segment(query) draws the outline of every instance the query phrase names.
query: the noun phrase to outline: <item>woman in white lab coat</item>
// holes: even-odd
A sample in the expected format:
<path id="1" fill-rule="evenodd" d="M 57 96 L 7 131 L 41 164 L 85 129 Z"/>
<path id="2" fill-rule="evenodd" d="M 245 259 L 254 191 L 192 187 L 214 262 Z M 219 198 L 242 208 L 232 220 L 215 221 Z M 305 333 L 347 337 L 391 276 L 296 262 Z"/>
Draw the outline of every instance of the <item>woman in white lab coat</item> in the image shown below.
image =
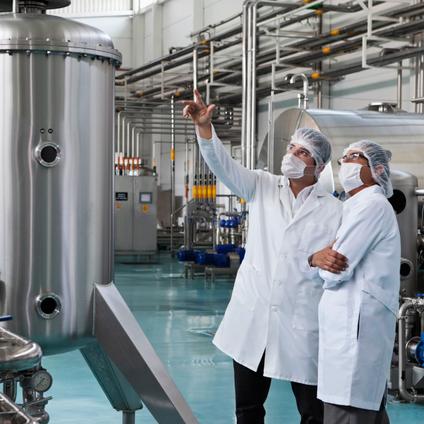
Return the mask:
<path id="1" fill-rule="evenodd" d="M 291 381 L 302 423 L 322 424 L 322 404 L 316 397 L 318 350 L 318 304 L 323 291 L 318 271 L 309 266 L 308 257 L 322 245 L 332 243 L 341 221 L 342 204 L 317 183 L 318 176 L 330 158 L 331 147 L 327 139 L 318 131 L 307 129 L 298 130 L 293 137 L 288 152 L 282 163 L 283 176 L 273 175 L 267 172 L 248 170 L 232 159 L 217 136 L 211 124 L 213 105 L 206 107 L 201 100 L 199 93 L 195 92 L 196 102 L 187 101 L 183 115 L 191 117 L 196 125 L 199 145 L 203 156 L 212 171 L 232 192 L 249 202 L 249 229 L 246 247 L 246 255 L 237 275 L 231 299 L 214 340 L 215 345 L 234 360 L 237 423 L 242 424 L 259 424 L 264 422 L 265 410 L 263 406 L 266 399 L 272 378 L 282 379 Z M 343 256 L 333 252 L 332 271 L 344 270 L 345 262 Z"/>
<path id="2" fill-rule="evenodd" d="M 399 305 L 400 265 L 400 236 L 394 211 L 387 199 L 393 192 L 390 180 L 389 162 L 391 154 L 376 143 L 365 140 L 350 145 L 342 158 L 339 176 L 341 184 L 350 196 L 343 205 L 343 219 L 333 249 L 347 257 L 348 265 L 346 270 L 338 274 L 327 271 L 324 263 L 327 252 L 319 252 L 312 257 L 312 264 L 321 267 L 320 274 L 324 281 L 324 292 L 319 307 L 319 362 L 318 397 L 324 401 L 324 424 L 380 424 L 389 422 L 384 403 L 386 385 L 394 345 L 396 317 Z"/>

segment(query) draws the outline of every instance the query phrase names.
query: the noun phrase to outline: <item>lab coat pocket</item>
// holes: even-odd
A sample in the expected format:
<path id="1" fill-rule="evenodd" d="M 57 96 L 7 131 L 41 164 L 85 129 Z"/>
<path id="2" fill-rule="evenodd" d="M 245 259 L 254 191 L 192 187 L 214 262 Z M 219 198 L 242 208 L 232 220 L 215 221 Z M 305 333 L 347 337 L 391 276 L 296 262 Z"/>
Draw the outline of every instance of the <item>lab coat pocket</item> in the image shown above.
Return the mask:
<path id="1" fill-rule="evenodd" d="M 319 306 L 319 319 L 320 345 L 326 350 L 340 350 L 351 344 L 352 339 L 356 339 L 357 333 L 357 327 L 359 316 L 353 309 L 352 305 L 348 303 L 348 299 L 344 299 L 344 296 L 339 296 L 338 291 L 329 290 L 325 290 Z"/>
<path id="2" fill-rule="evenodd" d="M 240 267 L 237 275 L 232 294 L 232 299 L 235 299 L 238 303 L 243 305 L 249 308 L 249 309 L 253 309 L 257 299 L 257 295 L 256 293 L 259 282 L 259 272 L 257 268 L 252 264 L 248 262 L 244 261 Z"/>
<path id="3" fill-rule="evenodd" d="M 374 284 L 365 281 L 363 286 L 362 291 L 370 295 L 386 307 L 390 311 L 397 316 L 399 308 L 399 298 L 398 294 L 390 290 L 386 290 Z"/>

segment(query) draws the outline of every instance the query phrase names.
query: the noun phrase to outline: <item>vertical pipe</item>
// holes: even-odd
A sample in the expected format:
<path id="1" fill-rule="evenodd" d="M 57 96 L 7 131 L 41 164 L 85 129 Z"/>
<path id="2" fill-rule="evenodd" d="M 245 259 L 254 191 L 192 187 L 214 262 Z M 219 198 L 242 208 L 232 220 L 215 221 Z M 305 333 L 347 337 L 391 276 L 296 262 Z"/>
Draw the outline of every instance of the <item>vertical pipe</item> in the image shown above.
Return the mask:
<path id="1" fill-rule="evenodd" d="M 317 92 L 317 108 L 320 109 L 322 108 L 322 81 L 318 81 L 316 86 Z M 319 19 L 318 26 L 318 38 L 321 38 L 323 34 L 323 15 L 320 15 L 318 19 Z M 319 61 L 317 65 L 316 70 L 320 75 L 322 72 L 322 61 Z"/>
<path id="2" fill-rule="evenodd" d="M 248 33 L 248 4 L 246 1 L 243 5 L 243 11 L 242 16 L 243 20 L 242 29 L 242 120 L 241 143 L 241 162 L 243 166 L 246 166 L 246 152 L 247 130 L 247 109 L 248 105 L 247 100 L 247 82 L 248 74 L 247 59 L 248 39 L 247 41 Z"/>
<path id="3" fill-rule="evenodd" d="M 140 131 L 137 132 L 136 151 L 136 157 L 139 158 L 140 158 Z"/>
<path id="4" fill-rule="evenodd" d="M 13 0 L 12 7 L 12 12 L 16 14 L 17 13 L 19 13 L 19 0 Z"/>
<path id="5" fill-rule="evenodd" d="M 193 51 L 193 89 L 197 89 L 198 85 L 198 53 L 197 48 L 194 48 Z"/>
<path id="6" fill-rule="evenodd" d="M 245 144 L 245 163 L 244 165 L 248 168 L 250 168 L 250 136 L 251 122 L 250 124 L 251 114 L 251 74 L 252 70 L 251 69 L 251 9 L 250 4 L 247 9 L 247 41 L 246 64 L 246 89 L 245 102 L 246 104 L 244 112 L 246 116 Z"/>
<path id="7" fill-rule="evenodd" d="M 115 152 L 118 153 L 120 152 L 120 146 L 121 128 L 121 119 L 122 111 L 119 111 L 117 115 L 117 121 L 116 119 L 117 125 L 116 144 L 115 148 Z"/>
<path id="8" fill-rule="evenodd" d="M 174 96 L 171 96 L 171 150 L 170 154 L 171 168 L 171 245 L 170 247 L 172 257 L 173 255 L 173 235 L 174 229 L 175 197 L 175 101 Z"/>
<path id="9" fill-rule="evenodd" d="M 135 124 L 132 129 L 131 144 L 131 153 L 130 157 L 133 157 L 134 159 L 135 147 L 135 131 L 136 129 Z"/>
<path id="10" fill-rule="evenodd" d="M 402 109 L 402 93 L 403 89 L 402 85 L 403 81 L 402 68 L 402 62 L 401 60 L 398 64 L 397 73 L 397 107 L 400 109 Z"/>
<path id="11" fill-rule="evenodd" d="M 209 63 L 210 71 L 210 78 L 209 76 L 210 83 L 213 83 L 214 81 L 214 52 L 215 46 L 213 41 L 211 41 L 210 44 L 210 65 Z"/>
<path id="12" fill-rule="evenodd" d="M 418 97 L 418 91 L 419 77 L 419 73 L 418 71 L 419 67 L 419 55 L 415 56 L 414 65 L 415 63 L 414 76 L 414 98 L 417 99 Z M 415 113 L 419 112 L 418 111 L 418 103 L 416 102 L 415 101 L 414 108 Z"/>
<path id="13" fill-rule="evenodd" d="M 124 116 L 122 119 L 121 139 L 121 152 L 124 157 L 125 155 L 125 139 L 126 123 L 126 119 L 128 119 Z"/>
<path id="14" fill-rule="evenodd" d="M 274 173 L 274 130 L 273 113 L 274 91 L 272 89 L 268 105 L 268 141 L 267 164 L 268 170 L 270 173 Z"/>
<path id="15" fill-rule="evenodd" d="M 420 55 L 420 79 L 419 77 L 420 82 L 420 86 L 419 96 L 421 100 L 424 96 L 424 56 L 422 55 Z M 420 102 L 419 105 L 419 113 L 423 113 L 424 111 L 424 106 L 422 102 Z M 421 40 L 420 45 L 423 46 L 424 44 L 423 40 L 422 42 Z"/>
<path id="16" fill-rule="evenodd" d="M 126 139 L 127 137 L 126 155 L 124 156 L 129 157 L 130 153 L 130 136 L 131 138 L 130 129 L 130 122 L 127 122 Z"/>
<path id="17" fill-rule="evenodd" d="M 252 47 L 251 60 L 252 64 L 251 89 L 251 120 L 250 141 L 251 145 L 250 150 L 251 157 L 250 158 L 250 169 L 254 169 L 256 162 L 256 60 L 257 38 L 257 7 L 256 2 L 252 7 Z"/>

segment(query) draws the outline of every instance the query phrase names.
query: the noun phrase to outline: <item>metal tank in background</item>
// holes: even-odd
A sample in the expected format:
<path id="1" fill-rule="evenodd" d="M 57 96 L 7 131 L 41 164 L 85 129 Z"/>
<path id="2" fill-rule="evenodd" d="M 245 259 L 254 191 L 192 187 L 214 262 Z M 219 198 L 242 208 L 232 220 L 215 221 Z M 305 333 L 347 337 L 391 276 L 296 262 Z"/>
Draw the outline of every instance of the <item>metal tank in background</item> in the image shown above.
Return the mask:
<path id="1" fill-rule="evenodd" d="M 140 398 L 159 422 L 197 423 L 195 418 L 113 283 L 113 200 L 114 74 L 122 59 L 108 35 L 90 26 L 46 14 L 46 10 L 67 6 L 70 0 L 0 0 L 0 12 L 14 11 L 0 15 L 0 126 L 2 148 L 0 166 L 0 315 L 10 314 L 15 319 L 3 325 L 10 331 L 40 344 L 44 354 L 54 354 L 79 348 L 112 404 L 118 410 L 123 411 L 125 424 L 134 422 L 134 411 L 142 407 Z"/>

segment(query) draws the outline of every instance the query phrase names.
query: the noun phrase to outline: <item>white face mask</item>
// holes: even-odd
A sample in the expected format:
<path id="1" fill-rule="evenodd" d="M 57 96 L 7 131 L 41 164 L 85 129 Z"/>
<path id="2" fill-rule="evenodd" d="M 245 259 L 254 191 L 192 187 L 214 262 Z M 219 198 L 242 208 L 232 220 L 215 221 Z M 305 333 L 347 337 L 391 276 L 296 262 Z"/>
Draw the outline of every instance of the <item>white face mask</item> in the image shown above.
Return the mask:
<path id="1" fill-rule="evenodd" d="M 306 164 L 300 159 L 291 153 L 287 153 L 283 158 L 281 166 L 281 170 L 282 174 L 288 178 L 298 179 L 303 177 L 305 172 Z"/>
<path id="2" fill-rule="evenodd" d="M 360 176 L 361 169 L 363 165 L 356 163 L 342 163 L 338 174 L 340 182 L 342 185 L 346 193 L 347 193 L 363 185 L 364 183 Z"/>

